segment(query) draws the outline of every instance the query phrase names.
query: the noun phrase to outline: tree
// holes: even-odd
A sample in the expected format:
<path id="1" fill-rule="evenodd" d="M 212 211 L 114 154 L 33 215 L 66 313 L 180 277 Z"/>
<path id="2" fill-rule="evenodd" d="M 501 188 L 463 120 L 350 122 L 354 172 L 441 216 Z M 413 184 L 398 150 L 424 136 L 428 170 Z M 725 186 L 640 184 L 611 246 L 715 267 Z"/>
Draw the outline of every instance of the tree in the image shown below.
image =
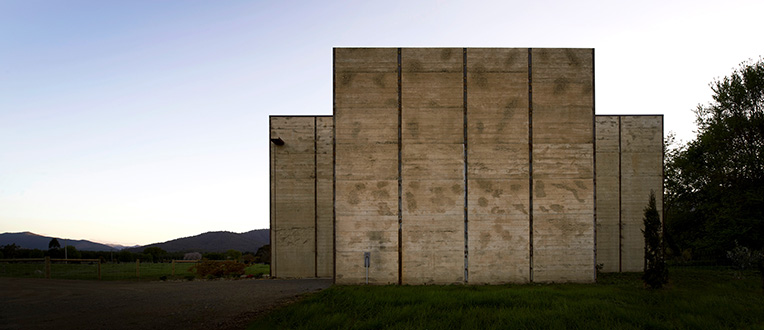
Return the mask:
<path id="1" fill-rule="evenodd" d="M 57 239 L 58 238 L 52 238 L 50 242 L 49 243 L 49 250 L 55 249 L 59 249 L 62 247 Z"/>
<path id="2" fill-rule="evenodd" d="M 236 261 L 238 262 L 242 255 L 243 254 L 239 251 L 234 249 L 230 249 L 225 252 L 226 261 L 227 260 L 231 260 Z"/>
<path id="3" fill-rule="evenodd" d="M 708 259 L 725 260 L 726 251 L 733 249 L 735 240 L 746 246 L 760 250 L 764 244 L 764 234 L 764 61 L 760 59 L 756 62 L 745 62 L 729 76 L 712 82 L 713 101 L 707 105 L 700 105 L 694 110 L 698 127 L 696 138 L 686 144 L 670 148 L 666 155 L 666 229 L 672 249 L 681 250 L 691 248 L 695 254 Z"/>
<path id="4" fill-rule="evenodd" d="M 50 257 L 55 258 L 62 258 L 64 255 L 63 251 L 61 250 L 61 246 L 59 242 L 56 238 L 52 238 L 50 242 L 49 243 L 49 248 L 48 253 Z"/>
<path id="5" fill-rule="evenodd" d="M 77 250 L 75 246 L 68 245 L 64 248 L 66 249 L 66 254 L 68 257 L 69 258 L 76 259 L 80 259 L 81 257 L 81 252 Z"/>
<path id="6" fill-rule="evenodd" d="M 168 253 L 164 250 L 158 247 L 148 247 L 143 250 L 143 254 L 147 254 L 151 256 L 151 258 L 141 257 L 142 260 L 149 261 L 159 262 L 163 256 L 167 254 Z"/>
<path id="7" fill-rule="evenodd" d="M 2 247 L 2 251 L 0 253 L 4 258 L 10 258 L 8 259 L 16 258 L 19 250 L 21 248 L 14 243 L 11 244 L 5 245 Z"/>
<path id="8" fill-rule="evenodd" d="M 648 205 L 644 210 L 644 215 L 643 220 L 644 228 L 643 232 L 645 245 L 644 249 L 645 265 L 645 270 L 642 278 L 645 284 L 655 289 L 660 288 L 668 282 L 668 270 L 666 266 L 663 254 L 662 226 L 656 204 L 655 194 L 652 190 L 649 197 Z"/>
<path id="9" fill-rule="evenodd" d="M 271 253 L 270 244 L 268 244 L 260 247 L 255 254 L 256 262 L 261 263 L 270 264 L 271 262 Z"/>

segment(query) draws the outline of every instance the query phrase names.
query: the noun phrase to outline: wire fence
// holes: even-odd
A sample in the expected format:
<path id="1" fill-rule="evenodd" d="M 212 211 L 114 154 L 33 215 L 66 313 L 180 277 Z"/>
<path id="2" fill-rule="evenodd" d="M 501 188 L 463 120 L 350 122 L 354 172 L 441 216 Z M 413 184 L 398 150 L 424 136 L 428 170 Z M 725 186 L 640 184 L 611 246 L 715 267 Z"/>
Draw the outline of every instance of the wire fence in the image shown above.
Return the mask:
<path id="1" fill-rule="evenodd" d="M 0 277 L 35 278 L 71 279 L 82 280 L 189 280 L 194 279 L 196 275 L 191 269 L 199 260 L 173 260 L 169 262 L 157 263 L 141 262 L 141 261 L 121 263 L 109 263 L 103 262 L 99 259 L 62 259 L 41 258 L 37 259 L 0 259 Z M 246 268 L 246 275 L 259 277 L 269 273 L 269 265 L 255 264 Z"/>

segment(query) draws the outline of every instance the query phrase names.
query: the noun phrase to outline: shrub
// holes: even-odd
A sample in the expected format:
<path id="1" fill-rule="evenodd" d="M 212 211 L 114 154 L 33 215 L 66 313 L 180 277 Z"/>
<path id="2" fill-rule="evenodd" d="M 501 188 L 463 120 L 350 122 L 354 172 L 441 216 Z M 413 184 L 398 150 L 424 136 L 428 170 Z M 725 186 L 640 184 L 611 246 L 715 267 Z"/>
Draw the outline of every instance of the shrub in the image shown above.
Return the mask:
<path id="1" fill-rule="evenodd" d="M 191 271 L 195 272 L 197 276 L 204 278 L 231 276 L 239 276 L 244 274 L 246 266 L 245 264 L 233 261 L 223 261 L 203 260 L 190 268 Z"/>
<path id="2" fill-rule="evenodd" d="M 185 253 L 183 257 L 183 260 L 201 260 L 202 258 L 202 254 L 198 252 L 193 252 L 189 253 Z"/>
<path id="3" fill-rule="evenodd" d="M 737 270 L 735 275 L 738 279 L 743 278 L 743 271 L 757 266 L 762 258 L 762 254 L 757 251 L 752 251 L 746 247 L 742 246 L 741 247 L 738 243 L 735 239 L 735 247 L 732 251 L 727 251 L 727 257 L 732 263 L 734 268 Z"/>

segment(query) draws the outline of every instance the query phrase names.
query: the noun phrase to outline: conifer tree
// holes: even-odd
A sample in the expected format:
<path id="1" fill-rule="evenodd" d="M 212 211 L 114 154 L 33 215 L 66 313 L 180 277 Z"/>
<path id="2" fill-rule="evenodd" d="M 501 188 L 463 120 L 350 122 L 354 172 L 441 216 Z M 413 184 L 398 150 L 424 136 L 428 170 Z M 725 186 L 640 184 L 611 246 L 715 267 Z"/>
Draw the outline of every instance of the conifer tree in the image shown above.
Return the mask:
<path id="1" fill-rule="evenodd" d="M 656 205 L 655 193 L 651 191 L 648 205 L 644 210 L 644 219 L 643 217 L 644 229 L 643 231 L 645 244 L 645 270 L 642 278 L 646 286 L 655 289 L 660 288 L 668 282 L 668 270 L 666 266 L 663 254 L 663 247 L 662 227 L 659 214 Z"/>

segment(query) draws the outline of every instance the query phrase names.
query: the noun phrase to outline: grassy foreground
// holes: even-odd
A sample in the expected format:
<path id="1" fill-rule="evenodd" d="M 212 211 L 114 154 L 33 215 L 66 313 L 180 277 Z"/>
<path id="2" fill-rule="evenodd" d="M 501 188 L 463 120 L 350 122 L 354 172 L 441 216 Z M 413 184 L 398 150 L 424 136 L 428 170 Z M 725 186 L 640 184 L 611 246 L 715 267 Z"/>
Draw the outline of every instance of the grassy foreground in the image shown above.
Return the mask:
<path id="1" fill-rule="evenodd" d="M 176 280 L 189 278 L 195 275 L 190 269 L 194 264 L 190 263 L 176 263 L 174 275 L 172 263 L 129 263 L 102 263 L 101 268 L 101 280 L 132 280 L 153 281 L 165 279 Z M 97 265 L 93 263 L 65 263 L 51 263 L 51 279 L 98 280 L 98 272 Z M 41 262 L 31 263 L 9 263 L 0 261 L 0 277 L 37 278 L 44 278 L 45 265 Z M 252 264 L 245 269 L 245 275 L 269 274 L 270 265 L 261 264 Z"/>
<path id="2" fill-rule="evenodd" d="M 597 284 L 539 284 L 484 286 L 335 286 L 266 315 L 250 325 L 249 329 L 646 329 L 764 329 L 764 295 L 759 273 L 749 272 L 744 279 L 735 279 L 731 270 L 719 268 L 670 268 L 670 286 L 660 290 L 644 289 L 638 273 L 620 274 L 602 274 Z"/>

